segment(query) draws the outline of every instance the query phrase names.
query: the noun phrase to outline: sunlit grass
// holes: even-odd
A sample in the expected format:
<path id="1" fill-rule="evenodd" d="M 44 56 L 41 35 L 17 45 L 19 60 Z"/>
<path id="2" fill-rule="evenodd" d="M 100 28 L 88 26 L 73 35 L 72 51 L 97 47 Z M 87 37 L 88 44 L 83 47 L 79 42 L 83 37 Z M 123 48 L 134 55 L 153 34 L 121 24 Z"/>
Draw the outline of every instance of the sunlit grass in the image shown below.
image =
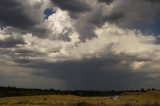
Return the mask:
<path id="1" fill-rule="evenodd" d="M 160 106 L 160 92 L 156 91 L 151 91 L 142 93 L 144 92 L 139 93 L 135 92 L 127 92 L 123 94 L 118 96 L 118 98 L 110 97 L 111 96 L 101 97 L 83 97 L 68 95 L 57 95 L 39 96 L 32 96 L 14 97 L 10 97 L 0 98 L 0 106 Z"/>

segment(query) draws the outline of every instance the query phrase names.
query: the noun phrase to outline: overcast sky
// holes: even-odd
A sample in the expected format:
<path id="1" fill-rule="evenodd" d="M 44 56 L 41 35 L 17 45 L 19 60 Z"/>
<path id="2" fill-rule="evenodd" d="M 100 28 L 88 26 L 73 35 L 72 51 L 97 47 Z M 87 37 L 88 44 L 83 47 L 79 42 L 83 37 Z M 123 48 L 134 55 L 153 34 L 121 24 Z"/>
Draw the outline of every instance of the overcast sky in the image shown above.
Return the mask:
<path id="1" fill-rule="evenodd" d="M 160 89 L 160 10 L 160 0 L 0 0 L 0 86 L 12 86 L 30 88 L 47 88 L 74 90 L 74 89 L 83 90 L 124 90 L 146 88 L 155 88 Z"/>

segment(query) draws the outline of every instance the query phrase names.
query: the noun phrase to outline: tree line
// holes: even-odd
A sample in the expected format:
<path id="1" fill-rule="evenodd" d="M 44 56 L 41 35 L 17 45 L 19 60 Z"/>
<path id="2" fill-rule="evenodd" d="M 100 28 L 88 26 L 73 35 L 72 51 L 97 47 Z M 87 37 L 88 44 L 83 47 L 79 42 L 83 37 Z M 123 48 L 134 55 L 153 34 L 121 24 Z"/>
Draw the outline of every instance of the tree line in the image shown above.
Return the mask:
<path id="1" fill-rule="evenodd" d="M 109 96 L 120 95 L 124 93 L 122 92 L 127 92 L 127 91 L 113 91 L 115 90 L 108 91 L 88 90 L 63 90 L 47 89 L 28 89 L 24 88 L 8 87 L 0 87 L 0 97 L 6 97 L 21 96 L 28 96 L 43 95 L 69 95 L 84 96 Z M 149 89 L 132 90 L 128 90 L 129 93 L 130 92 L 145 92 L 153 90 L 157 90 L 156 89 L 151 88 Z"/>

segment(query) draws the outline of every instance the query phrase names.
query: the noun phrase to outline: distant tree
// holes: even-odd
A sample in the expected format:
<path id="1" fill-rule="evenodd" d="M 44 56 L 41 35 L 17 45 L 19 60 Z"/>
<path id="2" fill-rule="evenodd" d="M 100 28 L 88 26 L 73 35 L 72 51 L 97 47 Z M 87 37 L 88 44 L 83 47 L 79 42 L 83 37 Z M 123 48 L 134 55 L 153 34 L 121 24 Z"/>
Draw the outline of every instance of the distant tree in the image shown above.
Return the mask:
<path id="1" fill-rule="evenodd" d="M 145 89 L 143 88 L 142 87 L 140 91 L 142 92 L 145 92 Z"/>
<path id="2" fill-rule="evenodd" d="M 156 89 L 155 88 L 151 88 L 152 91 L 156 91 Z"/>

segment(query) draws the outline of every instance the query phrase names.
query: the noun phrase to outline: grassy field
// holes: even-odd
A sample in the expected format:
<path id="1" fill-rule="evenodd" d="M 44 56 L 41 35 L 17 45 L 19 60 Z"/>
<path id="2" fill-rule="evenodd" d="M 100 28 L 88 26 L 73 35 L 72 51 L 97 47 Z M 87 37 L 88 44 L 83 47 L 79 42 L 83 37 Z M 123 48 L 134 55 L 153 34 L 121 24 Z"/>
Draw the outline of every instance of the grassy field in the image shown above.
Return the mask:
<path id="1" fill-rule="evenodd" d="M 149 92 L 126 92 L 121 95 L 117 96 L 96 97 L 83 97 L 68 95 L 56 95 L 38 96 L 32 96 L 14 97 L 8 97 L 0 98 L 0 106 L 160 106 L 160 92 L 158 91 L 151 91 Z"/>

